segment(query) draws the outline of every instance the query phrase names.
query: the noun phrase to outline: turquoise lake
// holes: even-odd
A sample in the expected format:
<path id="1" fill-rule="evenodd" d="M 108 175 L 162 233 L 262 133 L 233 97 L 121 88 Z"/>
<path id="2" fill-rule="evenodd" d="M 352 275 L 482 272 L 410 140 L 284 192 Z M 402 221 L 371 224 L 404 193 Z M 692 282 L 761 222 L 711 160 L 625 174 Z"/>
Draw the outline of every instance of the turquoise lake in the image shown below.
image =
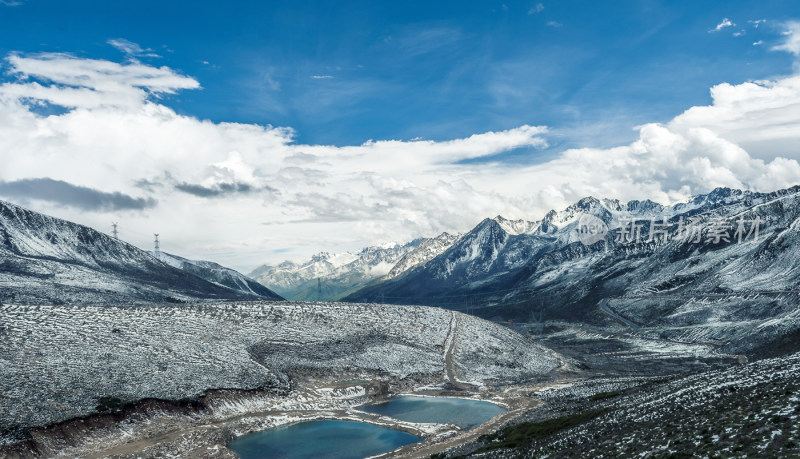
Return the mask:
<path id="1" fill-rule="evenodd" d="M 354 421 L 322 420 L 296 423 L 246 435 L 231 442 L 228 447 L 244 459 L 314 459 L 318 458 L 357 459 L 390 451 L 405 445 L 418 442 L 421 438 L 402 431 Z M 452 423 L 467 429 L 481 424 L 506 410 L 492 403 L 466 399 L 435 397 L 401 396 L 381 404 L 358 407 L 363 411 L 380 414 L 404 421 L 434 423 Z"/>
<path id="2" fill-rule="evenodd" d="M 359 422 L 332 420 L 304 422 L 278 427 L 244 436 L 233 441 L 227 446 L 243 459 L 309 459 L 313 458 L 348 459 L 361 459 L 365 457 L 393 450 L 399 447 L 419 441 L 420 437 L 401 431 Z"/>
<path id="3" fill-rule="evenodd" d="M 506 410 L 489 402 L 465 399 L 437 397 L 399 396 L 381 404 L 359 407 L 360 410 L 383 415 L 406 421 L 415 422 L 452 423 L 467 429 L 481 424 Z"/>

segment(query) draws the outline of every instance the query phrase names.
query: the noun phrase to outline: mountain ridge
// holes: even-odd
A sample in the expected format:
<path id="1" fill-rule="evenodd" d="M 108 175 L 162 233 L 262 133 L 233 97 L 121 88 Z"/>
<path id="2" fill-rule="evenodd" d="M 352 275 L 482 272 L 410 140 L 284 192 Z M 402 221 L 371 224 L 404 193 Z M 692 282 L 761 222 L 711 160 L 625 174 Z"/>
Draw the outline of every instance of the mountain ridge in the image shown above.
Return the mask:
<path id="1" fill-rule="evenodd" d="M 42 214 L 5 201 L 0 201 L 0 255 L 2 262 L 0 273 L 0 301 L 27 304 L 143 304 L 190 301 L 260 299 L 261 297 L 234 291 L 163 263 L 145 251 L 86 226 Z"/>
<path id="2" fill-rule="evenodd" d="M 232 269 L 210 261 L 188 259 L 161 251 L 155 252 L 151 250 L 150 254 L 155 258 L 169 265 L 204 279 L 219 286 L 248 295 L 254 295 L 262 299 L 283 301 L 282 297 L 256 281 Z"/>

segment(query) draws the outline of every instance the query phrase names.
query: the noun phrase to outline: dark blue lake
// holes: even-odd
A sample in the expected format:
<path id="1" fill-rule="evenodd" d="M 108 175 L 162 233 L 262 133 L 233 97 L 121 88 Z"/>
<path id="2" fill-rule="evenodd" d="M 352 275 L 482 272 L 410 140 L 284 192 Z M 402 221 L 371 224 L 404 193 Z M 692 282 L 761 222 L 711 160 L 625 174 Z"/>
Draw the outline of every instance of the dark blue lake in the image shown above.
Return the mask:
<path id="1" fill-rule="evenodd" d="M 243 436 L 230 443 L 228 447 L 235 452 L 243 459 L 297 459 L 305 458 L 358 459 L 393 450 L 401 446 L 417 442 L 420 438 L 411 434 L 401 431 L 359 422 L 331 420 L 303 422 L 279 427 Z"/>
<path id="2" fill-rule="evenodd" d="M 379 414 L 410 422 L 447 423 L 452 423 L 466 429 L 482 424 L 506 410 L 496 405 L 488 402 L 465 399 L 437 397 L 400 396 L 381 404 L 358 407 L 364 411 Z"/>

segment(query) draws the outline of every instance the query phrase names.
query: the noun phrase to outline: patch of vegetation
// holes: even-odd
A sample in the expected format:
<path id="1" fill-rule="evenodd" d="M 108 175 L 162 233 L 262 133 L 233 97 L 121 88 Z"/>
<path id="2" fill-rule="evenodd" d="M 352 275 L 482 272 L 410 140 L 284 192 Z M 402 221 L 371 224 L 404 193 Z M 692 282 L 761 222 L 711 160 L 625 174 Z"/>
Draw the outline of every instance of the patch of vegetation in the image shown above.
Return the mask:
<path id="1" fill-rule="evenodd" d="M 123 406 L 122 400 L 116 397 L 110 396 L 104 396 L 99 399 L 99 404 L 95 407 L 96 411 L 101 413 L 106 412 L 117 412 L 121 410 Z"/>
<path id="2" fill-rule="evenodd" d="M 183 304 L 188 302 L 177 298 L 176 298 L 168 296 L 166 298 L 165 296 L 165 301 L 169 303 L 179 304 Z"/>
<path id="3" fill-rule="evenodd" d="M 622 394 L 618 391 L 611 391 L 609 392 L 603 392 L 592 395 L 590 398 L 591 401 L 597 401 L 616 397 Z"/>
<path id="4" fill-rule="evenodd" d="M 333 385 L 340 386 L 346 386 L 360 384 L 365 384 L 370 382 L 369 380 L 357 379 L 353 380 L 338 381 L 333 383 Z"/>
<path id="5" fill-rule="evenodd" d="M 475 452 L 479 453 L 498 449 L 513 448 L 524 446 L 535 440 L 545 438 L 558 432 L 580 425 L 608 412 L 608 409 L 595 409 L 572 415 L 565 416 L 538 422 L 526 422 L 506 427 L 492 434 L 482 436 L 480 440 L 490 443 Z"/>
<path id="6" fill-rule="evenodd" d="M 28 429 L 21 425 L 16 424 L 12 424 L 2 428 L 0 428 L 0 439 L 7 438 L 18 439 L 29 438 L 30 436 Z"/>
<path id="7" fill-rule="evenodd" d="M 184 397 L 179 399 L 175 402 L 180 406 L 189 406 L 194 404 L 198 402 L 196 397 Z"/>

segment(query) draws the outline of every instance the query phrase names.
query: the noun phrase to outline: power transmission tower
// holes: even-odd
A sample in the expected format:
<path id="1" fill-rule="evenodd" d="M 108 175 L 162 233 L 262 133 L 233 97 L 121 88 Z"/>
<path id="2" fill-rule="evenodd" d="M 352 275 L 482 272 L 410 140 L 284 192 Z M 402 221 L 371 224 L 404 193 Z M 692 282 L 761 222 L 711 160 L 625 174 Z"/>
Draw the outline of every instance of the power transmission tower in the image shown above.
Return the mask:
<path id="1" fill-rule="evenodd" d="M 318 277 L 318 297 L 317 301 L 321 301 L 322 293 L 321 278 Z"/>
<path id="2" fill-rule="evenodd" d="M 112 222 L 112 234 L 115 239 L 118 239 L 118 228 L 117 230 L 118 223 L 116 222 Z"/>
<path id="3" fill-rule="evenodd" d="M 160 252 L 159 239 L 159 235 L 158 233 L 154 233 L 154 238 L 155 236 L 154 243 L 154 250 L 155 254 L 158 254 Z"/>

